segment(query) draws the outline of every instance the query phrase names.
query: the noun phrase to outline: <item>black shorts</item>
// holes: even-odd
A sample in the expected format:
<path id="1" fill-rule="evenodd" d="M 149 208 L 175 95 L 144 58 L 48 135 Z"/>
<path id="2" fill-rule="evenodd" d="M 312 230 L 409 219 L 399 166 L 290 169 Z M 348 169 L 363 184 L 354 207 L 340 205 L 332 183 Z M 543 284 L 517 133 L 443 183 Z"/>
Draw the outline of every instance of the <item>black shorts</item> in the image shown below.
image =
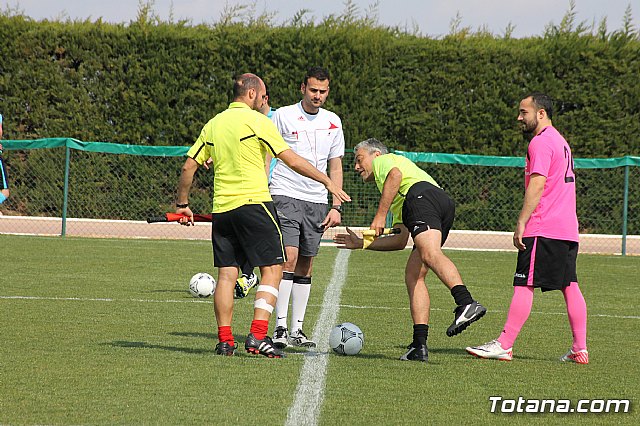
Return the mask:
<path id="1" fill-rule="evenodd" d="M 526 237 L 522 239 L 527 249 L 518 252 L 516 271 L 514 275 L 514 286 L 528 286 L 539 287 L 544 291 L 562 289 L 569 286 L 571 282 L 577 282 L 576 263 L 579 246 L 577 242 L 553 239 L 542 237 Z"/>
<path id="2" fill-rule="evenodd" d="M 215 267 L 241 266 L 247 262 L 254 266 L 263 266 L 284 263 L 286 258 L 281 233 L 275 208 L 272 201 L 258 204 L 248 204 L 224 213 L 213 213 L 212 218 L 212 241 Z"/>
<path id="3" fill-rule="evenodd" d="M 406 195 L 402 211 L 402 215 L 403 223 L 411 233 L 413 239 L 420 233 L 430 229 L 435 229 L 440 230 L 442 234 L 441 245 L 444 245 L 453 224 L 455 216 L 455 202 L 440 188 L 427 182 L 418 182 L 411 186 Z"/>

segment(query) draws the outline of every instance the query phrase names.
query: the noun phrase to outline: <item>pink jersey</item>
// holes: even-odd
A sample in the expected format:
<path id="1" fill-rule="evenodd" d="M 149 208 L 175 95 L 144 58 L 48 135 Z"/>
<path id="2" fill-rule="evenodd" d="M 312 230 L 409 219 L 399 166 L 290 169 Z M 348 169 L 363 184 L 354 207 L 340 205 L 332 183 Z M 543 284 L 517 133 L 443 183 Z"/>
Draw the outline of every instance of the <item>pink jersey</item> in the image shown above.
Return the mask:
<path id="1" fill-rule="evenodd" d="M 530 176 L 534 173 L 542 175 L 547 178 L 540 201 L 527 222 L 523 236 L 527 237 L 540 236 L 560 240 L 579 241 L 578 224 L 576 209 L 576 201 L 575 178 L 572 155 L 569 145 L 560 133 L 553 126 L 547 126 L 530 141 L 528 148 L 525 166 L 525 188 L 529 186 Z"/>

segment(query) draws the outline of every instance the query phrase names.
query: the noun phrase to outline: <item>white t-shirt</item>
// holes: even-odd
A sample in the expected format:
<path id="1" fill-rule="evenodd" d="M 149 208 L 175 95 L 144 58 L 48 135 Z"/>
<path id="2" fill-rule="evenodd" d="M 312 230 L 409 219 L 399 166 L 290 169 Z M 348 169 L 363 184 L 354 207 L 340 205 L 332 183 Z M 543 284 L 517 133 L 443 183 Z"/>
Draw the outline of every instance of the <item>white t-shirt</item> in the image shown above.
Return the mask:
<path id="1" fill-rule="evenodd" d="M 326 174 L 328 161 L 330 159 L 344 156 L 345 144 L 342 126 L 340 118 L 334 113 L 322 108 L 314 115 L 305 113 L 300 102 L 296 104 L 278 108 L 271 118 L 292 150 L 307 160 L 320 171 Z M 299 174 L 290 169 L 283 161 L 277 160 L 270 182 L 270 191 L 272 195 L 282 195 L 305 201 L 317 203 L 328 203 L 326 188 L 320 183 Z"/>

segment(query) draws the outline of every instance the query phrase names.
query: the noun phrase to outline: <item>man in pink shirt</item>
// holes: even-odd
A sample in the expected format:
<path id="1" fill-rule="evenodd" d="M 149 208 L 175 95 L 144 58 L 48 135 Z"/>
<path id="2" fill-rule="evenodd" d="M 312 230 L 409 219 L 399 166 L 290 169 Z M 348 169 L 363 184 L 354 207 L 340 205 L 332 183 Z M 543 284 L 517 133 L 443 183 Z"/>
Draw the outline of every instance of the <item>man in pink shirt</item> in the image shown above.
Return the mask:
<path id="1" fill-rule="evenodd" d="M 546 95 L 534 92 L 520 102 L 518 119 L 525 134 L 533 136 L 528 147 L 525 166 L 525 198 L 517 221 L 513 239 L 514 246 L 519 250 L 514 282 L 514 293 L 503 331 L 497 339 L 480 346 L 466 348 L 467 352 L 480 358 L 511 360 L 513 344 L 531 311 L 534 288 L 539 287 L 542 291 L 559 290 L 563 292 L 573 336 L 573 345 L 566 354 L 561 357 L 561 361 L 588 365 L 588 354 L 586 346 L 586 333 L 587 313 L 586 304 L 577 282 L 576 266 L 579 238 L 576 205 L 575 176 L 571 151 L 567 142 L 552 125 L 553 108 L 551 99 Z"/>

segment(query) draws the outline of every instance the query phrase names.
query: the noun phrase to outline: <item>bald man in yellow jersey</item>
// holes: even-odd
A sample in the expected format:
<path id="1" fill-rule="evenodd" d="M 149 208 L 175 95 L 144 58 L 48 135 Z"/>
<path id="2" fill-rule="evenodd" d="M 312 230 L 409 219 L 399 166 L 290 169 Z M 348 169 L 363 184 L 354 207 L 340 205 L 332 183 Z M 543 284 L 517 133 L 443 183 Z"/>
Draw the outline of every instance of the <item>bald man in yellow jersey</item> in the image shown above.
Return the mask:
<path id="1" fill-rule="evenodd" d="M 216 354 L 233 356 L 237 347 L 231 329 L 234 301 L 234 288 L 238 275 L 238 267 L 247 261 L 260 268 L 262 282 L 257 289 L 254 305 L 254 317 L 245 344 L 247 352 L 274 358 L 283 358 L 285 353 L 274 347 L 268 334 L 268 322 L 277 300 L 285 253 L 277 215 L 269 192 L 265 167 L 265 156 L 267 152 L 283 161 L 296 172 L 322 183 L 334 196 L 343 201 L 350 201 L 349 196 L 334 184 L 330 179 L 289 148 L 273 123 L 260 111 L 267 97 L 265 84 L 258 76 L 249 73 L 236 76 L 233 89 L 233 100 L 228 109 L 218 114 L 204 126 L 198 138 L 187 154 L 188 158 L 182 168 L 178 189 L 176 212 L 187 215 L 193 223 L 193 213 L 189 207 L 188 198 L 195 171 L 211 157 L 214 171 L 212 237 L 214 264 L 218 269 L 218 282 L 214 296 L 214 307 L 218 328 L 219 342 L 216 346 Z"/>

